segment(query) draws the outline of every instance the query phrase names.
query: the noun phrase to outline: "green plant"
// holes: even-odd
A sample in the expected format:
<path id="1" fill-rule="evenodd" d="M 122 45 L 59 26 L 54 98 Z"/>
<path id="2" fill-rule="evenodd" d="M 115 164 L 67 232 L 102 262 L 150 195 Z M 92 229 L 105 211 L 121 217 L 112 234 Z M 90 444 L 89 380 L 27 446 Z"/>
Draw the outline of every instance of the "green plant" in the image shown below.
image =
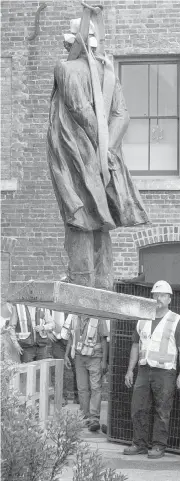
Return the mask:
<path id="1" fill-rule="evenodd" d="M 81 414 L 75 413 L 74 414 L 67 410 L 62 410 L 57 412 L 54 419 L 48 425 L 48 442 L 53 443 L 56 448 L 56 454 L 50 476 L 49 481 L 54 481 L 59 474 L 66 462 L 68 455 L 72 455 L 76 452 L 77 446 L 81 444 L 80 437 L 80 433 L 84 425 L 83 418 Z"/>
<path id="2" fill-rule="evenodd" d="M 14 391 L 11 385 L 11 380 L 17 369 L 16 365 L 10 362 L 4 361 L 1 365 L 1 424 L 2 458 L 1 476 L 2 481 L 59 481 L 59 477 L 66 463 L 68 455 L 75 455 L 73 481 L 125 481 L 127 477 L 120 474 L 116 474 L 114 470 L 105 468 L 102 461 L 102 458 L 98 452 L 90 452 L 89 446 L 84 444 L 80 438 L 81 431 L 84 426 L 84 422 L 82 417 L 79 413 L 74 414 L 62 408 L 60 412 L 56 412 L 52 421 L 48 422 L 45 431 L 41 426 L 38 420 L 37 411 L 21 403 L 19 393 Z"/>
<path id="3" fill-rule="evenodd" d="M 1 428 L 2 450 L 2 466 L 1 471 L 2 477 L 2 481 L 55 481 L 62 470 L 67 458 L 68 454 L 74 454 L 83 422 L 81 416 L 69 413 L 63 410 L 59 413 L 55 413 L 54 419 L 47 425 L 47 430 L 43 430 L 37 418 L 37 414 L 36 410 L 21 404 L 19 394 L 15 392 L 11 386 L 11 379 L 16 371 L 16 367 L 10 362 L 2 362 L 1 371 L 1 390 L 2 394 L 1 405 Z"/>
<path id="4" fill-rule="evenodd" d="M 98 451 L 89 453 L 89 446 L 80 444 L 77 449 L 76 453 L 76 457 L 73 470 L 74 474 L 73 475 L 73 481 L 124 481 L 128 479 L 126 475 L 120 474 L 116 474 L 115 470 L 110 468 L 105 468 L 102 458 Z"/>

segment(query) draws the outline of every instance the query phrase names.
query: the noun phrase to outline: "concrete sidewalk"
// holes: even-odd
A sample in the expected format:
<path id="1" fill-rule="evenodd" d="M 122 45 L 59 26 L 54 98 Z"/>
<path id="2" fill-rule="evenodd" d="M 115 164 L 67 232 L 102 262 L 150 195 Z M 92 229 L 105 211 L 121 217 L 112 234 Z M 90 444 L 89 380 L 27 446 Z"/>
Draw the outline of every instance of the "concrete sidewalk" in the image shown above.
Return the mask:
<path id="1" fill-rule="evenodd" d="M 105 464 L 109 467 L 116 469 L 117 473 L 121 473 L 128 476 L 128 481 L 158 481 L 170 481 L 180 481 L 180 456 L 170 453 L 166 453 L 165 457 L 155 460 L 148 459 L 146 455 L 139 455 L 134 457 L 130 456 L 123 456 L 124 445 L 117 443 L 108 442 L 105 435 L 99 431 L 97 434 L 88 432 L 88 429 L 83 429 L 82 434 L 83 441 L 89 444 L 90 450 L 94 451 L 98 450 L 102 456 Z M 73 473 L 72 469 L 73 463 L 73 457 L 69 457 L 67 468 L 65 468 L 58 481 L 72 481 L 73 477 Z M 107 401 L 102 402 L 101 417 L 101 423 L 107 423 Z M 74 413 L 78 410 L 78 406 L 69 402 L 66 408 Z"/>

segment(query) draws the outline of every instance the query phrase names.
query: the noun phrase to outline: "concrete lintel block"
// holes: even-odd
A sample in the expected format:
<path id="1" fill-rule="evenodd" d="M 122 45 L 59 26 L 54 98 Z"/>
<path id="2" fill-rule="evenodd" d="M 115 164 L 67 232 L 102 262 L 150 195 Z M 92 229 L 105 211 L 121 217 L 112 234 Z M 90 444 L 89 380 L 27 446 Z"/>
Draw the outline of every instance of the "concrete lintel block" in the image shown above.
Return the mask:
<path id="1" fill-rule="evenodd" d="M 56 281 L 52 282 L 30 281 L 28 282 L 11 282 L 8 295 L 8 302 L 17 303 L 24 303 L 28 305 L 34 305 L 44 307 L 58 311 L 73 313 L 86 314 L 91 316 L 109 319 L 155 319 L 156 301 L 140 297 L 125 294 L 121 294 L 110 291 L 61 282 Z"/>

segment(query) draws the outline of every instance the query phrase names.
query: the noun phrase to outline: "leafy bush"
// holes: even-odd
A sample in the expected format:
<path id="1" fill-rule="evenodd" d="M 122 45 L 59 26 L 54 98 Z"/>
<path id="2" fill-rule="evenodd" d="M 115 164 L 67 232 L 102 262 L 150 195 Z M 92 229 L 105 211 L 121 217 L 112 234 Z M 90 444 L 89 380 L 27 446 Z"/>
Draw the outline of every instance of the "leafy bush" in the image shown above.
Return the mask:
<path id="1" fill-rule="evenodd" d="M 114 470 L 104 468 L 101 456 L 96 452 L 90 452 L 88 445 L 85 445 L 80 438 L 81 431 L 84 426 L 84 422 L 82 417 L 79 413 L 73 414 L 65 409 L 56 412 L 52 421 L 48 422 L 46 429 L 42 428 L 37 416 L 37 411 L 21 403 L 21 398 L 18 392 L 15 392 L 11 386 L 11 380 L 16 371 L 17 367 L 10 362 L 4 361 L 1 365 L 1 423 L 2 457 L 1 477 L 2 481 L 57 481 L 66 463 L 68 455 L 75 455 L 73 481 L 125 481 L 126 476 L 116 474 Z"/>
<path id="2" fill-rule="evenodd" d="M 2 450 L 2 481 L 54 481 L 61 472 L 66 460 L 67 456 L 74 453 L 78 442 L 81 429 L 83 425 L 82 417 L 77 414 L 72 414 L 63 410 L 55 415 L 53 420 L 49 423 L 45 432 L 42 428 L 37 418 L 37 414 L 36 410 L 21 404 L 19 395 L 11 387 L 10 382 L 12 377 L 16 371 L 12 363 L 3 362 L 1 372 L 1 390 L 2 394 L 1 405 L 1 428 Z"/>
<path id="3" fill-rule="evenodd" d="M 73 470 L 74 474 L 73 477 L 73 481 L 123 481 L 128 480 L 126 476 L 122 474 L 116 474 L 115 470 L 109 468 L 105 468 L 102 458 L 98 451 L 89 453 L 89 446 L 80 444 L 76 452 L 76 457 Z"/>

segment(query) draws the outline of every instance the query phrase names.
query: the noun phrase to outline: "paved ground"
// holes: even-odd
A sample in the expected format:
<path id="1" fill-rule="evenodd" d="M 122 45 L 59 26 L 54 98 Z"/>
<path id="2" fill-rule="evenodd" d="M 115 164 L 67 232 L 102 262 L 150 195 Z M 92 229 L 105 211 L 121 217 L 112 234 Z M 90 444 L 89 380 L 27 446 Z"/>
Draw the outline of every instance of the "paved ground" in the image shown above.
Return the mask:
<path id="1" fill-rule="evenodd" d="M 90 450 L 94 451 L 98 450 L 102 455 L 104 461 L 107 466 L 116 469 L 118 473 L 126 474 L 128 477 L 128 481 L 180 481 L 180 456 L 174 454 L 168 453 L 162 458 L 158 460 L 149 460 L 146 455 L 138 455 L 135 459 L 132 457 L 123 455 L 124 445 L 117 443 L 108 442 L 105 435 L 100 432 L 96 433 L 90 433 L 87 428 L 82 431 L 83 441 L 88 443 L 90 447 Z M 70 457 L 67 466 L 58 481 L 72 481 L 73 477 L 72 471 L 73 459 L 74 458 Z M 106 423 L 107 415 L 107 402 L 102 402 L 101 419 L 101 423 Z M 67 409 L 75 412 L 77 409 L 77 405 L 73 405 L 72 403 L 68 403 Z"/>

